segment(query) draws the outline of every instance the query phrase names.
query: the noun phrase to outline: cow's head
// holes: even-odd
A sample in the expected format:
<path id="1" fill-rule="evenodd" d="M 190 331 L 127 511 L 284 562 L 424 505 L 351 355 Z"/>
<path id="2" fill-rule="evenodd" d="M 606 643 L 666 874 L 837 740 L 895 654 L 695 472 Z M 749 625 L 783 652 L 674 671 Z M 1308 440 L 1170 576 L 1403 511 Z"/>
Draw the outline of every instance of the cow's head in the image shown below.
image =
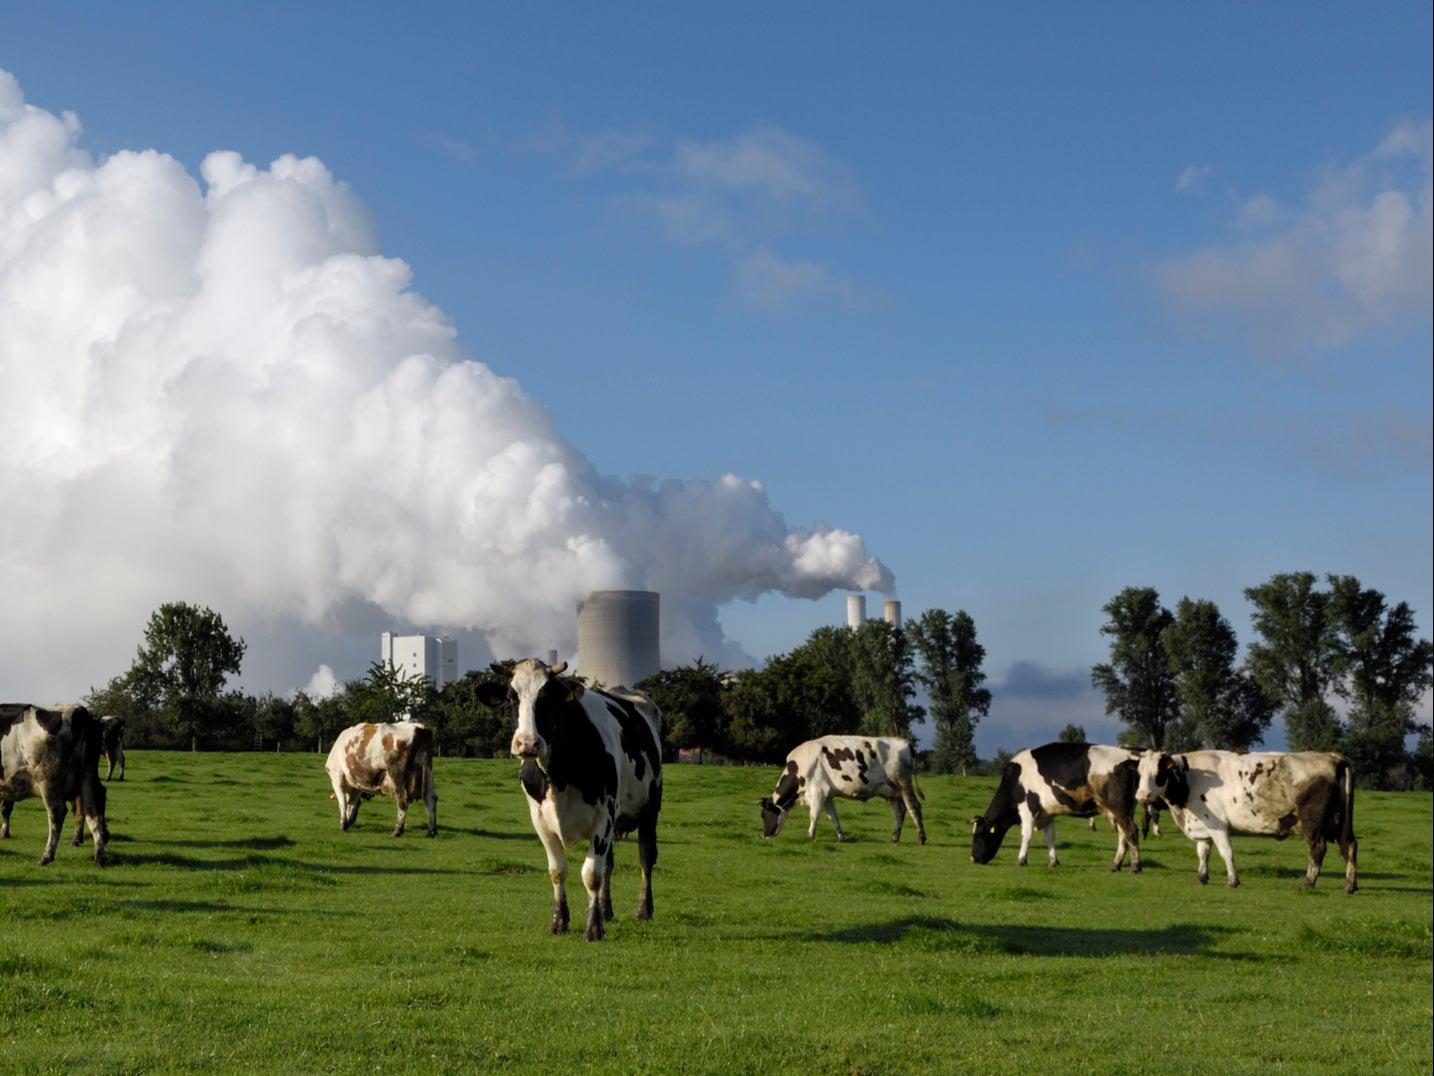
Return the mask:
<path id="1" fill-rule="evenodd" d="M 797 800 L 802 787 L 802 779 L 798 776 L 796 763 L 789 761 L 772 795 L 758 801 L 761 807 L 764 837 L 772 837 L 778 834 L 791 808 Z"/>
<path id="2" fill-rule="evenodd" d="M 971 861 L 978 864 L 987 864 L 995 857 L 999 850 L 1005 834 L 1010 827 L 1010 823 L 979 816 L 970 820 L 973 830 Z"/>
<path id="3" fill-rule="evenodd" d="M 561 707 L 581 698 L 584 690 L 580 681 L 560 678 L 567 667 L 566 662 L 550 667 L 538 659 L 526 659 L 516 664 L 506 690 L 497 685 L 490 685 L 479 695 L 480 701 L 495 708 L 506 703 L 514 719 L 514 733 L 510 747 L 511 753 L 518 758 L 537 760 L 541 765 L 546 759 Z"/>
<path id="4" fill-rule="evenodd" d="M 1141 755 L 1138 766 L 1138 781 L 1135 800 L 1143 804 L 1152 804 L 1162 799 L 1175 806 L 1184 806 L 1188 799 L 1188 763 L 1183 756 L 1174 756 L 1162 751 L 1148 750 Z"/>

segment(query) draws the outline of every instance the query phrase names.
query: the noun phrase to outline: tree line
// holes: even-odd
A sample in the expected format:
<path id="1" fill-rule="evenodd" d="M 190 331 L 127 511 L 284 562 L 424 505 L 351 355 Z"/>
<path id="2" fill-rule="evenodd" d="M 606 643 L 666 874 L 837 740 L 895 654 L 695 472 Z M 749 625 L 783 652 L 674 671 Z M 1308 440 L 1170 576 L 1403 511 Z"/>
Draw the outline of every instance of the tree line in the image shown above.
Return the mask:
<path id="1" fill-rule="evenodd" d="M 1363 784 L 1382 788 L 1432 785 L 1430 727 L 1417 722 L 1417 706 L 1434 679 L 1434 646 L 1415 635 L 1413 611 L 1347 576 L 1290 573 L 1245 590 L 1255 635 L 1241 663 L 1235 631 L 1213 602 L 1182 598 L 1171 612 L 1152 587 L 1128 587 L 1104 606 L 1110 658 L 1090 668 L 1091 685 L 1104 695 L 1106 712 L 1122 721 L 1120 741 L 1130 747 L 1250 749 L 1260 745 L 1275 715 L 1283 718 L 1290 750 L 1337 749 L 1350 756 Z M 898 625 L 874 619 L 856 628 L 821 626 L 793 651 L 771 657 L 763 668 L 726 671 L 700 657 L 687 666 L 663 670 L 635 685 L 652 696 L 664 713 L 664 745 L 671 758 L 685 751 L 701 759 L 776 764 L 800 741 L 835 733 L 910 736 L 913 725 L 926 718 L 932 738 L 922 763 L 938 773 L 980 773 L 973 736 L 992 701 L 975 624 L 967 613 L 934 609 Z M 506 757 L 511 730 L 508 714 L 477 701 L 485 684 L 507 681 L 513 662 L 495 662 L 439 689 L 429 680 L 378 662 L 328 695 L 252 696 L 225 689 L 228 677 L 239 673 L 245 648 L 212 610 L 171 602 L 152 614 L 133 666 L 85 699 L 93 710 L 126 715 L 134 746 L 325 751 L 340 730 L 363 721 L 420 720 L 434 730 L 441 754 Z M 1060 739 L 1083 739 L 1081 726 L 1067 725 Z M 1420 733 L 1416 751 L 1406 751 L 1405 737 Z"/>

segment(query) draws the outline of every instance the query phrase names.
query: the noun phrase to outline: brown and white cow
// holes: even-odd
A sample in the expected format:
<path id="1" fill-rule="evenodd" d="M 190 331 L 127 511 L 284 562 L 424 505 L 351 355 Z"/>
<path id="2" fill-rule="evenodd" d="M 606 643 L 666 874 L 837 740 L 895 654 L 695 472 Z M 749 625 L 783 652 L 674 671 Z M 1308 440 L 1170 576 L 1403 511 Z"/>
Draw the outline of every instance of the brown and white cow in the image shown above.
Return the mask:
<path id="1" fill-rule="evenodd" d="M 899 841 L 907 812 L 914 818 L 920 844 L 926 840 L 911 746 L 906 739 L 868 736 L 829 736 L 803 742 L 790 752 L 772 796 L 760 800 L 764 837 L 772 837 L 779 833 L 790 810 L 800 801 L 808 805 L 810 816 L 808 839 L 814 839 L 820 813 L 824 810 L 831 819 L 838 841 L 845 840 L 833 800 L 839 796 L 863 801 L 877 796 L 890 802 L 896 820 L 892 841 Z"/>
<path id="2" fill-rule="evenodd" d="M 436 836 L 436 793 L 432 770 L 434 739 L 432 731 L 420 723 L 403 722 L 394 724 L 363 723 L 346 729 L 335 740 L 325 765 L 334 789 L 333 797 L 339 801 L 341 828 L 346 832 L 355 821 L 361 801 L 376 795 L 390 796 L 397 802 L 397 814 L 393 837 L 401 836 L 405 828 L 407 808 L 411 802 L 423 801 L 427 812 L 427 837 Z"/>
<path id="3" fill-rule="evenodd" d="M 1057 742 L 1018 752 L 1006 766 L 997 790 L 985 814 L 973 820 L 972 863 L 985 864 L 995 858 L 1006 832 L 1019 822 L 1022 834 L 1017 864 L 1026 866 L 1030 842 L 1037 827 L 1043 830 L 1051 868 L 1059 864 L 1055 848 L 1055 817 L 1066 815 L 1090 819 L 1099 814 L 1110 821 L 1117 834 L 1116 856 L 1109 869 L 1118 872 L 1129 852 L 1132 873 L 1140 872 L 1139 835 L 1133 820 L 1140 754 L 1124 748 L 1080 743 Z"/>
<path id="4" fill-rule="evenodd" d="M 49 822 L 48 840 L 38 864 L 43 865 L 52 861 L 69 804 L 75 801 L 93 836 L 96 865 L 104 866 L 108 833 L 105 821 L 106 791 L 97 774 L 102 738 L 100 722 L 83 706 L 47 708 L 23 704 L 0 704 L 0 800 L 5 800 L 3 836 L 8 836 L 9 807 L 15 802 L 35 795 L 44 802 Z"/>
<path id="5" fill-rule="evenodd" d="M 565 933 L 570 925 L 565 886 L 568 870 L 565 848 L 586 840 L 590 846 L 581 871 L 588 896 L 585 940 L 596 941 L 605 938 L 604 921 L 612 919 L 611 880 L 614 840 L 636 829 L 641 878 L 636 919 L 652 919 L 651 875 L 657 859 L 657 823 L 662 794 L 660 709 L 644 694 L 623 688 L 596 690 L 562 677 L 566 662 L 550 667 L 536 658 L 517 662 L 508 685 L 490 684 L 479 697 L 490 707 L 508 706 L 516 724 L 510 753 L 523 760 L 518 777 L 526 794 L 532 824 L 546 851 L 554 898 L 550 933 Z"/>
<path id="6" fill-rule="evenodd" d="M 1301 890 L 1313 887 L 1319 875 L 1328 841 L 1336 841 L 1346 864 L 1344 893 L 1357 891 L 1357 841 L 1353 832 L 1353 770 L 1344 756 L 1331 752 L 1263 753 L 1240 754 L 1226 751 L 1199 751 L 1174 755 L 1150 750 L 1140 759 L 1138 797 L 1142 803 L 1162 797 L 1182 832 L 1197 843 L 1197 881 L 1207 883 L 1210 848 L 1213 842 L 1226 865 L 1228 887 L 1239 886 L 1230 833 L 1267 835 L 1282 839 L 1294 832 L 1306 838 L 1309 862 Z"/>

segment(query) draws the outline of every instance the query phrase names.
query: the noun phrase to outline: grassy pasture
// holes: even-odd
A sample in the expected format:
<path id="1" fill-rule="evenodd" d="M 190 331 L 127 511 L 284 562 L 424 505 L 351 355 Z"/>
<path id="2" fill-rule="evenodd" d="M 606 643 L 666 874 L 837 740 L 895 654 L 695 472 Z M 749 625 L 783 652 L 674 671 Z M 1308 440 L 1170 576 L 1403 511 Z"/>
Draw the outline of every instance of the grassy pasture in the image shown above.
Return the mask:
<path id="1" fill-rule="evenodd" d="M 985 808 L 995 780 L 923 776 L 929 843 L 892 845 L 886 804 L 838 804 L 849 839 L 838 846 L 825 818 L 809 843 L 803 810 L 774 841 L 762 841 L 756 800 L 775 784 L 777 770 L 674 766 L 667 771 L 653 922 L 635 923 L 636 847 L 619 845 L 613 895 L 618 914 L 601 945 L 546 934 L 551 899 L 544 858 L 516 783 L 516 762 L 438 759 L 439 837 L 424 839 L 422 806 L 410 811 L 408 836 L 391 839 L 392 801 L 367 802 L 354 829 L 342 835 L 319 755 L 129 752 L 128 780 L 110 786 L 111 867 L 96 870 L 88 842 L 40 869 L 44 816 L 36 800 L 16 806 L 12 840 L 0 843 L 0 1072 L 471 1072 L 913 1073 L 1089 1070 L 1121 1072 L 1430 1071 L 1434 823 L 1428 794 L 1361 793 L 1355 802 L 1362 890 L 1346 898 L 1337 850 L 1313 893 L 1299 893 L 1304 842 L 1236 838 L 1241 889 L 1195 881 L 1195 847 L 1173 829 L 1146 842 L 1143 874 L 1108 874 L 1114 835 L 1070 819 L 1058 823 L 1060 867 L 1015 866 L 1014 834 L 991 866 L 970 865 L 968 818 Z M 576 924 L 586 903 L 575 862 L 569 889 Z"/>

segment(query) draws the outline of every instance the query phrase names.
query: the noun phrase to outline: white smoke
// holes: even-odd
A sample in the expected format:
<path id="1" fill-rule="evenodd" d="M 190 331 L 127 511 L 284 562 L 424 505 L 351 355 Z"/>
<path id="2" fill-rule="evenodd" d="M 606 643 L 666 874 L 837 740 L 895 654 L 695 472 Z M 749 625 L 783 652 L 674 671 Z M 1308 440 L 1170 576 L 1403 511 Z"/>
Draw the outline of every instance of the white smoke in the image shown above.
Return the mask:
<path id="1" fill-rule="evenodd" d="M 16 80 L 0 70 L 0 585 L 8 609 L 0 627 L 0 693 L 17 697 L 75 696 L 127 669 L 150 612 L 168 600 L 210 605 L 255 646 L 256 637 L 303 638 L 317 655 L 292 682 L 258 685 L 280 691 L 299 686 L 323 657 L 322 640 L 359 639 L 373 656 L 382 627 L 477 634 L 498 657 L 575 650 L 577 601 L 593 589 L 650 589 L 662 592 L 664 662 L 732 652 L 715 614 L 722 603 L 772 592 L 809 599 L 840 589 L 891 591 L 893 577 L 854 534 L 824 526 L 790 528 L 757 483 L 729 475 L 710 481 L 626 482 L 596 473 L 581 452 L 555 435 L 553 415 L 513 380 L 472 359 L 445 314 L 410 289 L 409 267 L 381 254 L 366 207 L 317 160 L 282 157 L 263 170 L 226 151 L 205 158 L 199 182 L 171 157 L 157 151 L 122 152 L 98 161 L 79 148 L 80 121 L 26 104 Z"/>

